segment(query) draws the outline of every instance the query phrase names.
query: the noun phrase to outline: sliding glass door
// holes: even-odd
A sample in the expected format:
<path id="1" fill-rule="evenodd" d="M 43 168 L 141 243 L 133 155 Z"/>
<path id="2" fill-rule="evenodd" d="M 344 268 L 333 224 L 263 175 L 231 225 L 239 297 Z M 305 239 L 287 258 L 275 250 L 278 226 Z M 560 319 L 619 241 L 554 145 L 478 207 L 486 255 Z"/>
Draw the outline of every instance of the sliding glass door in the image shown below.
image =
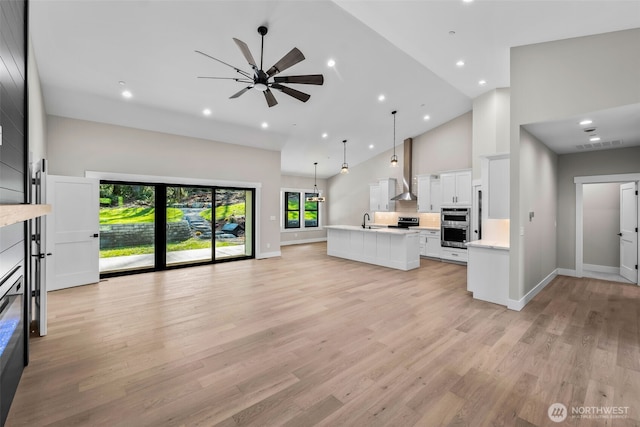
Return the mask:
<path id="1" fill-rule="evenodd" d="M 215 192 L 215 225 L 215 257 L 219 260 L 251 256 L 253 255 L 253 191 L 244 189 L 217 188 Z"/>
<path id="2" fill-rule="evenodd" d="M 100 273 L 104 275 L 124 274 L 134 271 L 162 270 L 168 268 L 254 257 L 254 205 L 255 193 L 253 189 L 157 184 L 124 183 L 103 181 L 100 186 L 101 197 L 100 222 Z M 164 205 L 163 209 L 155 208 Z"/>
<path id="3" fill-rule="evenodd" d="M 204 187 L 168 186 L 166 190 L 166 265 L 186 264 L 210 261 L 212 260 L 212 228 L 211 224 L 212 208 L 212 189 Z"/>
<path id="4" fill-rule="evenodd" d="M 153 268 L 155 264 L 155 246 L 156 224 L 155 206 L 156 190 L 154 186 L 138 184 L 100 183 L 100 208 L 99 213 L 100 235 L 100 257 L 99 264 L 101 273 L 108 272 L 134 270 Z"/>

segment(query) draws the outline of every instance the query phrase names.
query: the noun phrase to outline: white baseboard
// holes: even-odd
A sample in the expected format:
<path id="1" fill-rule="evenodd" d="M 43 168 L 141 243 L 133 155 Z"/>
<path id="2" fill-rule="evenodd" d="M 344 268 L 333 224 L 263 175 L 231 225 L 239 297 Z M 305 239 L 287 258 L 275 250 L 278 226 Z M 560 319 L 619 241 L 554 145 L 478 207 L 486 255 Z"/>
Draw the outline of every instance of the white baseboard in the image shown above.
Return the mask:
<path id="1" fill-rule="evenodd" d="M 577 274 L 575 269 L 571 269 L 559 268 L 557 270 L 558 275 L 560 275 L 572 277 L 577 277 Z"/>
<path id="2" fill-rule="evenodd" d="M 583 264 L 583 270 L 585 271 L 589 271 L 602 273 L 615 274 L 619 274 L 621 268 L 617 267 L 607 266 L 588 264 Z"/>
<path id="3" fill-rule="evenodd" d="M 519 300 L 515 300 L 509 299 L 508 301 L 507 308 L 512 310 L 519 311 L 523 309 L 526 305 L 529 302 L 543 289 L 559 274 L 558 269 L 555 269 L 539 283 L 524 296 Z"/>
<path id="4" fill-rule="evenodd" d="M 274 251 L 272 252 L 262 252 L 256 255 L 256 259 L 264 259 L 269 258 L 282 256 L 280 251 Z"/>
<path id="5" fill-rule="evenodd" d="M 281 241 L 279 245 L 283 246 L 301 244 L 314 243 L 319 242 L 323 242 L 328 241 L 326 237 L 322 238 L 317 238 L 307 239 L 297 240 L 285 241 Z"/>

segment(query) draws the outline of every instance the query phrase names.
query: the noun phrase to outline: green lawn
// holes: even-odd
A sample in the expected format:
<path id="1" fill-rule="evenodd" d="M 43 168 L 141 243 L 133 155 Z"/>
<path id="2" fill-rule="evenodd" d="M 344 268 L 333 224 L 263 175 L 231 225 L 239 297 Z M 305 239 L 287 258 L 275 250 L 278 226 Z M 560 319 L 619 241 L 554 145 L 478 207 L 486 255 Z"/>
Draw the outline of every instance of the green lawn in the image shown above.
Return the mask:
<path id="1" fill-rule="evenodd" d="M 101 225 L 110 224 L 146 223 L 153 223 L 155 220 L 155 208 L 100 208 L 99 220 Z M 167 222 L 177 222 L 183 219 L 182 211 L 177 208 L 167 208 Z"/>
<path id="2" fill-rule="evenodd" d="M 143 223 L 153 223 L 155 220 L 155 208 L 134 207 L 126 208 L 112 208 L 101 208 L 99 217 L 100 225 Z M 142 246 L 100 250 L 100 257 L 104 258 L 145 254 L 154 254 L 154 245 L 146 245 Z M 177 243 L 171 243 L 167 245 L 167 252 L 194 249 L 211 248 L 211 240 L 206 240 L 191 238 L 185 241 Z M 216 208 L 216 219 L 222 219 L 227 218 L 232 215 L 241 216 L 245 216 L 245 203 L 232 204 L 234 205 L 220 206 Z M 183 219 L 183 214 L 181 210 L 177 208 L 167 208 L 167 222 L 177 222 Z M 206 220 L 211 221 L 212 208 L 204 210 L 199 214 Z M 227 242 L 216 242 L 217 247 L 234 245 L 237 243 Z"/>

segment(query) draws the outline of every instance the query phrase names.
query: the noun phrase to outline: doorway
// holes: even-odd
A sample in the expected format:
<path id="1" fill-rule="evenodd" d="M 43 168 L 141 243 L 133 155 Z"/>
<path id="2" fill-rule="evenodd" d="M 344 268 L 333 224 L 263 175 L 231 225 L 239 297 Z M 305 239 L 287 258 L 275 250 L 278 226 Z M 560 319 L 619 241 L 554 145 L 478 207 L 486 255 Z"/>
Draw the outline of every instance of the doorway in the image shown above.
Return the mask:
<path id="1" fill-rule="evenodd" d="M 590 277 L 621 282 L 638 284 L 638 255 L 640 248 L 637 237 L 637 226 L 640 221 L 640 204 L 638 200 L 637 191 L 640 174 L 601 175 L 574 178 L 576 189 L 576 277 Z"/>

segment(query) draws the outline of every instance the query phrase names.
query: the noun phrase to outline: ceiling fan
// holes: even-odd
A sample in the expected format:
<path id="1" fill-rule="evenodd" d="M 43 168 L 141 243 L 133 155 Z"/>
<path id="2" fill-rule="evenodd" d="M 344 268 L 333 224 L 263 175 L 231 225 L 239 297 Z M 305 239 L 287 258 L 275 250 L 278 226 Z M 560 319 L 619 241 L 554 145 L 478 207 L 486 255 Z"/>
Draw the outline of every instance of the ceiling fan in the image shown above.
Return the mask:
<path id="1" fill-rule="evenodd" d="M 237 98 L 249 90 L 254 89 L 263 92 L 268 106 L 273 107 L 278 103 L 270 89 L 276 89 L 305 103 L 309 99 L 310 95 L 283 85 L 281 83 L 322 85 L 324 81 L 323 74 L 288 76 L 276 76 L 281 72 L 300 62 L 305 59 L 301 51 L 295 47 L 265 72 L 263 68 L 264 38 L 268 31 L 268 27 L 260 26 L 257 30 L 262 38 L 259 69 L 246 43 L 238 39 L 232 38 L 253 70 L 253 75 L 236 67 L 198 50 L 196 52 L 230 67 L 243 76 L 239 78 L 227 77 L 211 77 L 203 76 L 197 78 L 212 79 L 223 79 L 232 80 L 249 85 L 231 96 L 230 99 Z"/>

